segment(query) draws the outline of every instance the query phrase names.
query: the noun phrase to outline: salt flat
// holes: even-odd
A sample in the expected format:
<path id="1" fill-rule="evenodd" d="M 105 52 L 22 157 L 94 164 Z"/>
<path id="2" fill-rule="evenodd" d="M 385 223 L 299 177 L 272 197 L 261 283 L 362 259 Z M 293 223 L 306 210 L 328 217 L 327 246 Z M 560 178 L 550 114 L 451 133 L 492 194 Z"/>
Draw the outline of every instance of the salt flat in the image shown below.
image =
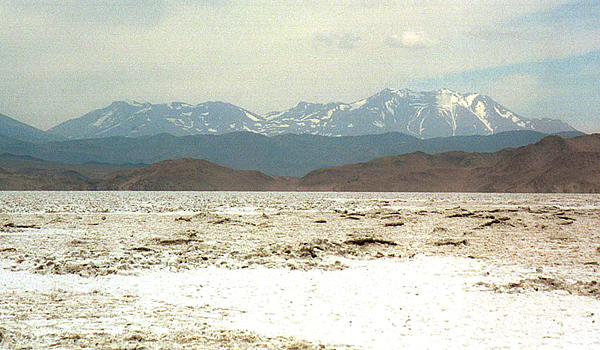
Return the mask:
<path id="1" fill-rule="evenodd" d="M 598 266 L 600 259 L 600 195 L 529 195 L 377 193 L 293 193 L 102 192 L 4 192 L 0 194 L 0 346 L 4 348 L 215 349 L 278 349 L 517 348 L 597 348 L 600 344 L 600 298 Z"/>

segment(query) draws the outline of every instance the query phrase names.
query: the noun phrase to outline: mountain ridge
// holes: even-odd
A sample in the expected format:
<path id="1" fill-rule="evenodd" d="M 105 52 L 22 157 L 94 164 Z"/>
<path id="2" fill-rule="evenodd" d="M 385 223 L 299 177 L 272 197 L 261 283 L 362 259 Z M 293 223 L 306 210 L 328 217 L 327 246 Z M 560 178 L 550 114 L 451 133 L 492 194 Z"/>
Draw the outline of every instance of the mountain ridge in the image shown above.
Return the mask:
<path id="1" fill-rule="evenodd" d="M 81 117 L 64 122 L 48 130 L 49 133 L 72 139 L 79 139 L 118 136 L 136 137 L 141 136 L 150 136 L 163 133 L 167 133 L 177 136 L 214 133 L 219 134 L 234 131 L 244 130 L 249 131 L 251 124 L 260 120 L 258 116 L 244 109 L 225 102 L 213 101 L 193 105 L 181 102 L 174 102 L 163 104 L 142 103 L 134 101 L 117 101 L 104 108 L 90 112 Z M 207 122 L 206 117 L 210 115 L 211 119 Z"/>
<path id="2" fill-rule="evenodd" d="M 6 138 L 21 141 L 38 143 L 50 141 L 60 140 L 61 138 L 55 135 L 53 135 L 41 130 L 12 118 L 2 114 L 0 114 L 0 136 Z"/>
<path id="3" fill-rule="evenodd" d="M 0 138 L 0 153 L 9 153 L 17 155 L 27 155 L 50 161 L 71 163 L 150 164 L 173 158 L 196 158 L 203 159 L 236 169 L 245 170 L 257 170 L 270 175 L 285 176 L 302 176 L 315 169 L 352 163 L 365 162 L 375 158 L 421 151 L 428 153 L 437 153 L 454 150 L 460 150 L 468 152 L 493 152 L 508 147 L 515 148 L 536 142 L 548 135 L 532 131 L 515 131 L 490 135 L 458 136 L 445 138 L 421 139 L 409 135 L 398 133 L 340 137 L 330 137 L 315 135 L 286 134 L 269 137 L 255 133 L 241 132 L 218 135 L 191 135 L 178 137 L 168 134 L 163 134 L 133 138 L 121 137 L 61 141 L 38 144 L 23 142 L 11 143 Z"/>
<path id="4" fill-rule="evenodd" d="M 50 129 L 49 133 L 73 139 L 119 136 L 133 137 L 154 135 L 165 132 L 178 136 L 201 134 L 221 134 L 239 131 L 248 131 L 270 136 L 290 133 L 329 136 L 355 136 L 393 132 L 400 132 L 421 138 L 429 138 L 468 135 L 488 135 L 506 131 L 529 130 L 550 133 L 576 130 L 561 120 L 545 118 L 531 119 L 520 116 L 501 105 L 488 96 L 474 93 L 461 94 L 448 89 L 420 92 L 404 89 L 385 89 L 373 96 L 350 103 L 339 102 L 313 103 L 302 101 L 288 110 L 269 112 L 262 116 L 232 104 L 223 102 L 206 102 L 195 105 L 179 102 L 157 104 L 123 101 L 113 102 L 110 106 L 90 112 L 81 117 L 64 122 Z"/>
<path id="5" fill-rule="evenodd" d="M 162 161 L 148 166 L 114 171 L 107 169 L 93 177 L 86 175 L 67 165 L 51 164 L 52 169 L 32 168 L 10 171 L 5 169 L 4 156 L 0 156 L 0 190 L 138 190 L 241 191 L 335 191 L 462 192 L 553 193 L 560 192 L 583 193 L 600 193 L 600 133 L 567 139 L 549 135 L 536 143 L 517 148 L 506 148 L 494 153 L 485 153 L 454 151 L 435 154 L 428 154 L 419 151 L 402 155 L 378 158 L 371 161 L 315 170 L 300 178 L 270 176 L 257 171 L 236 170 L 205 160 L 188 158 Z M 38 160 L 28 158 L 28 161 L 42 163 Z"/>
<path id="6" fill-rule="evenodd" d="M 514 149 L 505 149 L 492 153 L 470 153 L 455 151 L 431 155 L 420 152 L 374 159 L 368 162 L 315 170 L 300 179 L 297 185 L 299 190 L 310 191 L 354 191 L 447 192 L 479 192 L 544 193 L 567 192 L 600 193 L 600 133 L 567 139 L 556 136 L 549 136 L 536 143 Z"/>

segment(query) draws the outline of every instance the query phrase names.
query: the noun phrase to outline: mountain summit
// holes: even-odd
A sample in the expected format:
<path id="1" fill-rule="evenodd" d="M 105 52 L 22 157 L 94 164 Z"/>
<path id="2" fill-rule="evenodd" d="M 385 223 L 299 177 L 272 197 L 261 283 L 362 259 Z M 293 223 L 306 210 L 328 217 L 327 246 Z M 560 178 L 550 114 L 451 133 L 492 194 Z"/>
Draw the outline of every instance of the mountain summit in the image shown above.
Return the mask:
<path id="1" fill-rule="evenodd" d="M 488 135 L 506 131 L 531 130 L 547 133 L 554 133 L 566 131 L 575 131 L 571 126 L 559 120 L 543 119 L 528 119 L 517 115 L 487 96 L 473 93 L 463 95 L 448 89 L 428 92 L 417 92 L 407 89 L 400 90 L 386 89 L 367 99 L 348 104 L 344 103 L 316 104 L 302 103 L 287 111 L 268 114 L 265 118 L 269 121 L 261 132 L 268 134 L 291 133 L 309 133 L 330 136 L 350 136 L 391 132 L 400 132 L 423 138 L 442 137 L 464 135 Z"/>
<path id="2" fill-rule="evenodd" d="M 168 133 L 178 136 L 197 134 L 220 134 L 237 131 L 248 131 L 269 135 L 292 133 L 331 136 L 351 136 L 399 132 L 422 138 L 428 138 L 467 135 L 488 135 L 507 131 L 530 130 L 546 133 L 555 133 L 576 130 L 563 121 L 550 119 L 530 119 L 520 116 L 504 107 L 487 96 L 473 93 L 461 94 L 448 89 L 425 92 L 418 92 L 407 89 L 398 90 L 386 89 L 369 98 L 351 103 L 333 103 L 321 104 L 302 102 L 290 109 L 260 116 L 237 106 L 221 102 L 207 102 L 195 106 L 183 103 L 155 104 L 131 102 L 115 102 L 111 106 L 91 112 L 79 118 L 65 122 L 50 130 L 51 133 L 70 138 L 84 138 L 118 136 L 130 137 Z"/>
<path id="3" fill-rule="evenodd" d="M 121 101 L 113 103 L 108 107 L 90 112 L 79 118 L 67 121 L 49 130 L 50 133 L 76 139 L 122 136 L 129 137 L 148 136 L 167 133 L 177 136 L 204 134 L 222 134 L 237 131 L 253 131 L 261 124 L 262 118 L 248 111 L 234 105 L 222 102 L 207 102 L 196 105 L 178 102 L 163 104 L 142 103 L 134 101 Z"/>

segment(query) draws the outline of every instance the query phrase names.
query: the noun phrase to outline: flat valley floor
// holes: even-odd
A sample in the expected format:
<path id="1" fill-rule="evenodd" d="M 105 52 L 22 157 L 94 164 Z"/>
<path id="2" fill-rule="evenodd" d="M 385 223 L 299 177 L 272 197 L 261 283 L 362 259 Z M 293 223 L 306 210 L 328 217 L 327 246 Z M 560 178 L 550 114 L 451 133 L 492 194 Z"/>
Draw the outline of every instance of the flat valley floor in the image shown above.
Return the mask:
<path id="1" fill-rule="evenodd" d="M 600 348 L 600 195 L 557 194 L 331 193 L 148 192 L 0 192 L 0 349 L 465 349 L 530 349 L 534 348 L 595 349 Z"/>

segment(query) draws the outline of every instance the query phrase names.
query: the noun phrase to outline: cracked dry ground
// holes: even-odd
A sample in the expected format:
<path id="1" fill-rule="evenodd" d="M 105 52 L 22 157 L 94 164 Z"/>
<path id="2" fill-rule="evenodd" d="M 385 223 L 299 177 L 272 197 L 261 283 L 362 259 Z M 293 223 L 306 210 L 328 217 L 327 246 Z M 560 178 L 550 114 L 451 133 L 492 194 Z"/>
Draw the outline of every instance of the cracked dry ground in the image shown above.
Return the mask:
<path id="1" fill-rule="evenodd" d="M 519 279 L 504 285 L 480 284 L 490 290 L 503 293 L 558 290 L 594 298 L 600 297 L 599 275 L 600 251 L 600 208 L 580 201 L 598 202 L 598 198 L 576 199 L 577 205 L 564 205 L 558 200 L 495 201 L 492 196 L 486 201 L 450 196 L 414 201 L 388 195 L 333 200 L 315 195 L 297 199 L 291 206 L 287 197 L 253 199 L 252 210 L 232 210 L 235 206 L 203 204 L 184 211 L 179 207 L 163 210 L 129 211 L 93 208 L 79 211 L 66 209 L 5 211 L 0 214 L 0 258 L 4 269 L 34 273 L 91 278 L 109 275 L 136 275 L 142 270 L 157 269 L 175 272 L 212 266 L 227 269 L 252 268 L 257 265 L 294 270 L 338 270 L 346 268 L 345 259 L 388 259 L 402 261 L 418 255 L 447 255 L 485 260 L 499 266 L 512 264 L 531 267 L 538 272 L 537 278 Z M 233 348 L 240 349 L 322 349 L 330 346 L 284 336 L 270 337 L 250 332 L 220 329 L 211 324 L 211 320 L 193 317 L 195 311 L 185 307 L 158 305 L 150 312 L 136 309 L 137 296 L 130 295 L 115 296 L 96 291 L 63 290 L 59 286 L 50 292 L 17 292 L 0 290 L 0 343 L 8 348 L 62 348 L 73 349 L 96 348 L 121 349 Z M 25 327 L 27 320 L 35 320 L 47 331 L 41 334 Z M 139 319 L 146 323 L 163 325 L 162 329 L 145 330 L 139 327 Z"/>

